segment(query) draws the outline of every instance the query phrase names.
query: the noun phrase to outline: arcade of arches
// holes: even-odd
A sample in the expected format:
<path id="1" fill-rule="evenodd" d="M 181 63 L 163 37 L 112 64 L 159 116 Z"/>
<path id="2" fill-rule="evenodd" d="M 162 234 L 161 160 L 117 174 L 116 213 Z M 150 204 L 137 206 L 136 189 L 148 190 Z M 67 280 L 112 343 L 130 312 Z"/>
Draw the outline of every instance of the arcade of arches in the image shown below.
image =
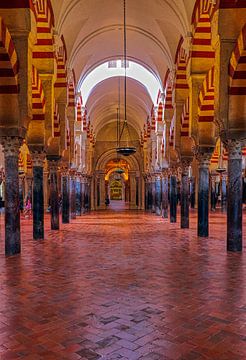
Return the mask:
<path id="1" fill-rule="evenodd" d="M 33 244 L 46 244 L 38 241 L 46 238 L 46 231 L 70 229 L 75 219 L 83 224 L 83 219 L 109 214 L 115 204 L 124 204 L 126 214 L 147 218 L 155 224 L 175 224 L 189 235 L 190 213 L 196 224 L 197 241 L 209 240 L 209 219 L 216 214 L 218 223 L 227 216 L 227 237 L 223 238 L 224 248 L 231 252 L 241 252 L 243 248 L 243 209 L 246 198 L 246 0 L 126 0 L 127 64 L 123 60 L 123 0 L 11 0 L 1 0 L 0 5 L 0 204 L 5 228 L 3 241 L 6 257 L 18 254 L 25 258 L 25 247 L 21 250 L 21 234 L 23 221 L 29 221 L 32 231 Z M 127 156 L 117 153 L 118 135 L 124 120 L 124 70 L 127 78 L 127 117 L 130 139 L 124 133 L 121 139 L 123 145 L 129 142 L 137 149 L 134 154 Z"/>

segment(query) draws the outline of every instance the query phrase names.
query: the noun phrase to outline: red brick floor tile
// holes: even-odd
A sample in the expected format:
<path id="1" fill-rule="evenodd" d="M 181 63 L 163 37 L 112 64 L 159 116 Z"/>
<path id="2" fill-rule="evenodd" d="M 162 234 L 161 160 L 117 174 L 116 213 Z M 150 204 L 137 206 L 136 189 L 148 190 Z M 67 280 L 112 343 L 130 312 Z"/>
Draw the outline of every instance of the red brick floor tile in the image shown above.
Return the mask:
<path id="1" fill-rule="evenodd" d="M 181 230 L 179 223 L 175 224 L 154 215 L 140 212 L 116 212 L 112 210 L 105 212 L 94 212 L 73 220 L 71 224 L 61 225 L 61 231 L 50 231 L 49 218 L 45 218 L 46 224 L 45 241 L 33 241 L 31 220 L 22 219 L 22 255 L 9 258 L 4 257 L 3 220 L 0 216 L 0 359 L 53 360 L 92 360 L 96 359 L 113 360 L 141 359 L 146 360 L 246 360 L 246 309 L 245 298 L 246 269 L 245 254 L 226 253 L 226 216 L 220 213 L 210 214 L 210 237 L 203 239 L 196 236 L 196 211 L 191 211 L 191 226 L 189 230 Z M 244 220 L 244 234 L 246 224 Z"/>

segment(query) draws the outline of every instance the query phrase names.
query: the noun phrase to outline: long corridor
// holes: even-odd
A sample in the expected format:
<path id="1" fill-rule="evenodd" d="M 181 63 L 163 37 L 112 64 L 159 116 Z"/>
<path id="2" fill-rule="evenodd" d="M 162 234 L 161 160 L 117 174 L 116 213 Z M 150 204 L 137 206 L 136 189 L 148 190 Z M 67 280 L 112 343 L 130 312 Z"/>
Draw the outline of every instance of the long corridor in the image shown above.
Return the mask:
<path id="1" fill-rule="evenodd" d="M 199 359 L 238 360 L 246 358 L 246 309 L 245 305 L 246 291 L 246 265 L 244 253 L 226 253 L 226 217 L 219 213 L 210 215 L 210 237 L 203 239 L 196 236 L 196 213 L 191 214 L 191 230 L 180 230 L 179 223 L 173 224 L 152 214 L 134 211 L 108 212 L 94 212 L 78 218 L 68 225 L 62 225 L 61 231 L 50 232 L 48 215 L 46 219 L 47 228 L 45 241 L 33 241 L 31 220 L 22 219 L 22 254 L 16 257 L 4 258 L 3 235 L 1 231 L 0 278 L 1 282 L 0 305 L 0 359 L 60 360 L 65 359 L 135 359 L 154 360 L 175 359 L 192 360 Z"/>

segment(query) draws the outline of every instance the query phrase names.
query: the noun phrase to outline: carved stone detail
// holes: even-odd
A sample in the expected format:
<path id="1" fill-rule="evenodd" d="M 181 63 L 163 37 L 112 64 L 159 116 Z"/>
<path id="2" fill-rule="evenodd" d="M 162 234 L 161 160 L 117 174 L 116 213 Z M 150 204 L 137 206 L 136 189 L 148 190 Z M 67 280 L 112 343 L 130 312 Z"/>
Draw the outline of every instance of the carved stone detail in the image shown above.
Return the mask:
<path id="1" fill-rule="evenodd" d="M 23 139 L 19 137 L 15 136 L 12 137 L 8 136 L 6 137 L 2 137 L 1 139 L 1 143 L 3 147 L 3 151 L 6 157 L 7 156 L 18 156 L 20 147 L 22 145 Z"/>
<path id="2" fill-rule="evenodd" d="M 208 168 L 210 164 L 211 157 L 214 149 L 213 147 L 209 148 L 205 147 L 205 148 L 197 146 L 194 150 L 194 154 L 197 160 L 198 160 L 199 166 L 201 168 Z"/>
<path id="3" fill-rule="evenodd" d="M 33 151 L 32 153 L 31 151 L 31 159 L 32 157 L 33 166 L 38 167 L 43 167 L 45 158 L 46 157 L 46 153 L 44 152 Z"/>
<path id="4" fill-rule="evenodd" d="M 192 159 L 187 158 L 183 158 L 182 160 L 181 158 L 181 167 L 182 175 L 187 175 L 188 177 L 189 172 L 190 164 L 191 166 Z"/>
<path id="5" fill-rule="evenodd" d="M 230 139 L 225 142 L 225 145 L 228 151 L 228 159 L 231 160 L 242 159 L 242 145 L 241 141 L 232 139 Z"/>

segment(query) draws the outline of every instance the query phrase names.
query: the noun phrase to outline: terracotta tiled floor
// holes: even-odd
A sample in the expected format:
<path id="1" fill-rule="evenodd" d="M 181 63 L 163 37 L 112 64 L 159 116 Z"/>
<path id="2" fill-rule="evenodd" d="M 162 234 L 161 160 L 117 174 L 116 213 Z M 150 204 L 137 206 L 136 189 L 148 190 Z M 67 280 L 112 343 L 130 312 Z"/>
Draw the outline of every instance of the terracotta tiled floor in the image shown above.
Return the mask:
<path id="1" fill-rule="evenodd" d="M 68 225 L 63 225 L 60 232 L 50 232 L 48 217 L 45 242 L 34 242 L 31 237 L 31 220 L 22 220 L 22 255 L 6 259 L 3 254 L 3 235 L 1 230 L 0 283 L 0 359 L 49 359 L 80 359 L 141 359 L 146 360 L 171 359 L 190 360 L 201 359 L 234 360 L 246 359 L 246 253 L 240 254 L 227 254 L 225 248 L 226 229 L 225 215 L 211 214 L 210 238 L 206 239 L 196 238 L 196 213 L 191 214 L 191 230 L 179 230 L 179 223 L 173 224 L 154 215 L 134 212 L 117 212 L 110 210 L 80 217 Z"/>

